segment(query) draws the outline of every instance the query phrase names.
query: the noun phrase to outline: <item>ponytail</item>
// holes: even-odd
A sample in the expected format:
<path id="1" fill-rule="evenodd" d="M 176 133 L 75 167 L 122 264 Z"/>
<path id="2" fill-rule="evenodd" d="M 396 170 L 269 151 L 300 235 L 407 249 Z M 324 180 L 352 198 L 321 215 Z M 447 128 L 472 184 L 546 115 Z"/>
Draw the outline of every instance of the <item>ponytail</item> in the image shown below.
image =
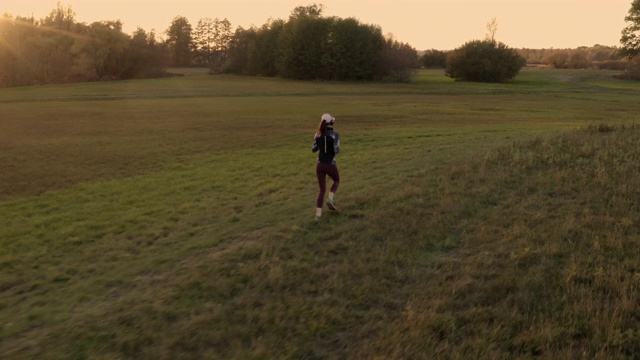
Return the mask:
<path id="1" fill-rule="evenodd" d="M 323 120 L 322 119 L 318 128 L 318 134 L 321 135 L 325 133 L 327 129 L 327 123 Z"/>

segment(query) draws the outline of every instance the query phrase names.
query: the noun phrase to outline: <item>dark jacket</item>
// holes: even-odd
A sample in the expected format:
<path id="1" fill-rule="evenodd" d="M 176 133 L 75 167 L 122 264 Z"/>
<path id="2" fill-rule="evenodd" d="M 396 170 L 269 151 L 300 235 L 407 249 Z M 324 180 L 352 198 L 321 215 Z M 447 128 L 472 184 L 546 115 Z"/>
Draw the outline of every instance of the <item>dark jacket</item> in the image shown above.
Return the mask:
<path id="1" fill-rule="evenodd" d="M 338 133 L 334 132 L 332 128 L 327 128 L 324 134 L 316 134 L 314 140 L 312 148 L 312 152 L 319 152 L 318 159 L 318 163 L 329 164 L 336 164 L 336 160 L 335 155 L 340 152 L 340 137 Z"/>

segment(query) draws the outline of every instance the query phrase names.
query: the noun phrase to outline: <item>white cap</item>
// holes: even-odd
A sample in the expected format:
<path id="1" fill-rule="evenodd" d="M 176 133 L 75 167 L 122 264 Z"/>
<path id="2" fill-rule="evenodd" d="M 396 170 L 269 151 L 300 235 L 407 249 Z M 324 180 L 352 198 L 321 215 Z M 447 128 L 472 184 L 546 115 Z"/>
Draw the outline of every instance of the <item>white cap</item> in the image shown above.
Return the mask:
<path id="1" fill-rule="evenodd" d="M 330 114 L 326 113 L 322 115 L 321 120 L 326 123 L 330 125 L 333 125 L 334 121 L 335 123 L 335 118 Z"/>

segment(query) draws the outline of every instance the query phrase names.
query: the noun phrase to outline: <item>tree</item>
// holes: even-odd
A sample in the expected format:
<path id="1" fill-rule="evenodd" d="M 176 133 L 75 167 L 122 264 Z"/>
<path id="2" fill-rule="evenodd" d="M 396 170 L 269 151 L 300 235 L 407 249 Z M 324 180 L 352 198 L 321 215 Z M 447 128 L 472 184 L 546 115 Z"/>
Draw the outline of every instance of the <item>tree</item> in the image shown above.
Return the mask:
<path id="1" fill-rule="evenodd" d="M 568 51 L 561 50 L 551 51 L 548 56 L 543 59 L 543 62 L 557 69 L 563 69 L 568 67 L 569 55 Z"/>
<path id="2" fill-rule="evenodd" d="M 233 36 L 232 27 L 230 21 L 226 18 L 221 20 L 217 18 L 213 21 L 212 44 L 210 62 L 210 67 L 216 72 L 221 70 L 226 61 L 228 49 Z"/>
<path id="3" fill-rule="evenodd" d="M 221 20 L 219 19 L 204 18 L 200 19 L 193 33 L 193 60 L 196 65 L 205 65 L 211 67 L 214 71 L 219 71 L 225 63 L 227 58 L 227 52 L 234 34 L 233 34 L 230 21 L 226 18 Z"/>
<path id="4" fill-rule="evenodd" d="M 250 53 L 255 44 L 257 35 L 257 31 L 254 27 L 245 30 L 242 27 L 238 27 L 235 32 L 228 47 L 227 58 L 225 64 L 221 70 L 226 73 L 245 75 L 257 75 L 256 71 L 252 70 L 249 64 L 250 60 Z"/>
<path id="5" fill-rule="evenodd" d="M 89 25 L 75 22 L 75 13 L 71 8 L 58 3 L 55 9 L 44 18 L 37 21 L 33 18 L 13 17 L 7 13 L 0 17 L 0 86 L 11 86 L 136 78 L 158 76 L 162 76 L 167 65 L 167 49 L 156 41 L 154 31 L 148 34 L 139 27 L 131 37 L 123 32 L 121 21 L 98 21 Z"/>
<path id="6" fill-rule="evenodd" d="M 14 18 L 9 14 L 3 14 L 0 18 L 0 87 L 21 85 L 25 85 L 32 81 L 32 77 L 33 71 L 32 66 L 35 59 L 26 58 L 24 55 L 29 40 L 36 32 L 35 19 L 18 17 Z"/>
<path id="7" fill-rule="evenodd" d="M 294 8 L 288 21 L 272 20 L 260 28 L 237 29 L 228 51 L 229 55 L 223 68 L 225 72 L 254 75 L 279 76 L 301 80 L 370 80 L 407 81 L 418 66 L 417 51 L 410 46 L 390 38 L 385 39 L 379 26 L 362 24 L 355 18 L 322 17 L 322 5 L 314 5 Z"/>
<path id="8" fill-rule="evenodd" d="M 484 82 L 504 82 L 515 77 L 526 63 L 526 60 L 518 54 L 518 52 L 499 42 L 474 40 L 467 43 L 449 53 L 447 61 L 446 75 L 457 80 Z"/>
<path id="9" fill-rule="evenodd" d="M 131 39 L 126 34 L 122 32 L 122 22 L 118 21 L 100 21 L 92 23 L 89 27 L 90 40 L 88 45 L 86 46 L 85 51 L 92 60 L 93 66 L 98 79 L 107 80 L 114 80 L 129 77 L 124 75 L 127 71 L 124 62 L 126 52 Z"/>
<path id="10" fill-rule="evenodd" d="M 157 42 L 154 30 L 148 33 L 139 26 L 132 36 L 125 54 L 123 61 L 126 66 L 126 72 L 122 75 L 127 78 L 145 78 L 163 76 L 166 74 L 165 70 L 168 61 L 167 56 L 162 45 Z"/>
<path id="11" fill-rule="evenodd" d="M 640 80 L 640 56 L 636 56 L 630 60 L 629 63 L 626 68 L 625 71 L 624 75 L 622 77 L 630 79 L 639 80 Z"/>
<path id="12" fill-rule="evenodd" d="M 589 68 L 591 64 L 584 53 L 578 50 L 579 51 L 574 51 L 570 56 L 567 63 L 567 66 L 572 69 L 584 69 Z"/>
<path id="13" fill-rule="evenodd" d="M 417 51 L 407 43 L 403 43 L 396 40 L 391 36 L 387 36 L 384 42 L 381 50 L 378 54 L 378 67 L 376 71 L 376 78 L 386 81 L 401 82 L 408 82 L 419 66 Z"/>
<path id="14" fill-rule="evenodd" d="M 322 78 L 329 80 L 372 80 L 375 76 L 377 57 L 383 47 L 384 39 L 379 27 L 364 25 L 354 18 L 341 19 L 337 18 L 330 18 L 330 31 L 324 45 L 324 50 L 322 60 L 323 73 Z"/>
<path id="15" fill-rule="evenodd" d="M 629 11 L 627 16 L 625 17 L 625 21 L 631 23 L 622 30 L 622 35 L 620 41 L 622 45 L 620 52 L 625 58 L 631 59 L 640 53 L 640 0 L 634 0 Z"/>
<path id="16" fill-rule="evenodd" d="M 210 66 L 214 44 L 214 20 L 210 18 L 203 18 L 198 21 L 193 34 L 194 54 L 194 63 L 197 65 L 203 65 Z"/>
<path id="17" fill-rule="evenodd" d="M 192 28 L 189 22 L 185 17 L 177 16 L 173 20 L 170 26 L 165 32 L 168 37 L 166 41 L 169 47 L 170 53 L 170 62 L 172 66 L 192 66 Z"/>
<path id="18" fill-rule="evenodd" d="M 61 2 L 57 2 L 55 9 L 51 11 L 49 15 L 42 20 L 41 23 L 44 26 L 55 28 L 60 30 L 71 31 L 76 23 L 75 18 L 76 14 L 74 10 L 69 5 L 63 6 Z"/>
<path id="19" fill-rule="evenodd" d="M 488 31 L 485 37 L 485 40 L 491 41 L 495 41 L 495 36 L 498 29 L 497 20 L 494 16 L 486 25 L 487 31 Z"/>
<path id="20" fill-rule="evenodd" d="M 322 78 L 322 62 L 324 43 L 328 37 L 330 21 L 321 17 L 323 9 L 323 5 L 313 4 L 308 6 L 297 6 L 291 13 L 288 21 L 285 25 L 278 40 L 278 47 L 279 51 L 277 64 L 278 74 L 283 77 L 303 80 L 318 79 Z"/>
<path id="21" fill-rule="evenodd" d="M 69 77 L 78 52 L 76 46 L 77 36 L 70 31 L 66 31 L 66 28 L 73 28 L 75 23 L 67 22 L 57 24 L 64 27 L 55 29 L 64 31 L 52 31 L 45 26 L 41 27 L 39 31 L 25 41 L 23 52 L 24 57 L 34 64 L 35 74 L 33 81 L 40 84 L 57 83 L 65 83 L 70 81 Z"/>
<path id="22" fill-rule="evenodd" d="M 14 18 L 7 14 L 3 15 L 0 19 L 0 83 L 4 86 L 14 86 L 35 84 L 58 83 L 71 82 L 75 63 L 78 57 L 78 33 L 82 33 L 83 25 L 75 23 L 75 12 L 68 6 L 64 6 L 58 2 L 56 7 L 46 18 L 36 21 L 33 17 L 27 18 L 18 17 Z"/>
<path id="23" fill-rule="evenodd" d="M 445 68 L 447 59 L 447 52 L 434 49 L 428 50 L 421 56 L 420 60 L 423 67 L 428 68 Z"/>
<path id="24" fill-rule="evenodd" d="M 321 79 L 323 74 L 323 69 L 322 62 L 325 46 L 325 42 L 328 38 L 330 26 L 330 20 L 324 18 L 303 15 L 295 18 L 291 18 L 283 30 L 278 46 L 281 52 L 278 63 L 278 72 L 282 77 L 304 80 Z"/>
<path id="25" fill-rule="evenodd" d="M 249 49 L 247 63 L 249 73 L 267 76 L 276 76 L 278 73 L 278 61 L 280 54 L 278 43 L 281 35 L 285 27 L 285 21 L 281 20 L 270 20 L 255 32 L 255 37 Z"/>
<path id="26" fill-rule="evenodd" d="M 631 79 L 640 79 L 640 0 L 634 0 L 629 11 L 627 16 L 625 17 L 625 21 L 630 23 L 627 27 L 622 30 L 622 35 L 620 40 L 622 47 L 620 50 L 620 54 L 627 59 L 630 60 L 623 77 Z"/>
<path id="27" fill-rule="evenodd" d="M 322 16 L 323 10 L 323 5 L 314 3 L 307 6 L 299 6 L 295 8 L 292 11 L 290 15 L 290 20 L 302 17 L 313 17 L 317 18 Z"/>

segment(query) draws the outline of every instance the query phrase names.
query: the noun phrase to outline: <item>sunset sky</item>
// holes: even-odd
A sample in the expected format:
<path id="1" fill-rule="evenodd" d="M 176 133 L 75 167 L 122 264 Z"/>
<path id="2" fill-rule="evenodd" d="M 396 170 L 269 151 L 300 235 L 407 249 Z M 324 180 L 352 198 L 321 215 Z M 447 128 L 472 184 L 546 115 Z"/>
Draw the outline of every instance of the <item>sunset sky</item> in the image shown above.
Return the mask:
<path id="1" fill-rule="evenodd" d="M 630 9 L 632 0 L 395 0 L 326 0 L 322 1 L 284 0 L 69 0 L 61 2 L 72 7 L 76 14 L 77 21 L 88 23 L 103 20 L 122 20 L 126 32 L 131 33 L 138 26 L 148 31 L 154 28 L 159 36 L 168 28 L 173 18 L 179 15 L 187 18 L 194 27 L 200 18 L 228 18 L 234 29 L 239 26 L 247 28 L 253 25 L 261 26 L 270 18 L 286 19 L 293 8 L 314 3 L 324 4 L 324 16 L 353 17 L 359 19 L 362 23 L 379 25 L 385 34 L 392 33 L 397 40 L 408 43 L 419 50 L 433 49 L 448 50 L 456 48 L 470 40 L 483 39 L 487 32 L 486 25 L 492 18 L 496 18 L 498 27 L 495 39 L 515 48 L 573 48 L 598 44 L 619 47 L 620 32 L 626 25 L 624 18 Z M 13 15 L 44 17 L 56 6 L 56 0 L 0 0 L 0 13 L 8 12 Z"/>

